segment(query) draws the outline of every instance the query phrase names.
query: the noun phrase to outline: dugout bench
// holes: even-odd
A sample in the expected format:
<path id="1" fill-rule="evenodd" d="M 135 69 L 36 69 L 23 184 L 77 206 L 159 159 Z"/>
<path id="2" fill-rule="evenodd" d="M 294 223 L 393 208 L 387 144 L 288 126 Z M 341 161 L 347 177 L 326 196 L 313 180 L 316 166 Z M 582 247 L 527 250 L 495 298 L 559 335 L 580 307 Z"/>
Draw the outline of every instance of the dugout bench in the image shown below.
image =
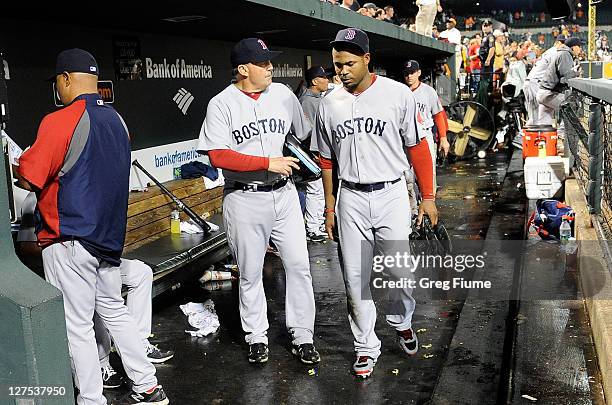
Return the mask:
<path id="1" fill-rule="evenodd" d="M 128 215 L 123 257 L 129 259 L 138 259 L 150 266 L 153 271 L 153 297 L 166 291 L 175 289 L 188 280 L 192 280 L 211 265 L 227 258 L 230 254 L 225 232 L 223 227 L 221 211 L 223 195 L 223 186 L 207 190 L 202 178 L 185 180 L 174 180 L 163 183 L 172 193 L 199 215 L 203 215 L 207 221 L 219 225 L 219 230 L 208 235 L 200 234 L 171 234 L 170 229 L 170 214 L 174 207 L 173 201 L 156 186 L 149 187 L 147 192 L 130 192 L 128 207 Z M 181 212 L 181 220 L 190 219 Z"/>

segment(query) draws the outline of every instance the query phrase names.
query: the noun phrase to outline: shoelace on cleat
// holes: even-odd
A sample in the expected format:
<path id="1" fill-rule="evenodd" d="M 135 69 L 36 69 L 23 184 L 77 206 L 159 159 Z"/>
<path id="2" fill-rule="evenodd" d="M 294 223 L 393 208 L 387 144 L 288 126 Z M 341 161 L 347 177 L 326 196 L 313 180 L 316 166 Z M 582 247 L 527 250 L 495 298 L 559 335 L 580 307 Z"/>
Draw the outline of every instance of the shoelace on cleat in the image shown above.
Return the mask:
<path id="1" fill-rule="evenodd" d="M 104 380 L 107 380 L 114 375 L 118 374 L 117 373 L 111 366 L 105 366 L 102 370 Z"/>

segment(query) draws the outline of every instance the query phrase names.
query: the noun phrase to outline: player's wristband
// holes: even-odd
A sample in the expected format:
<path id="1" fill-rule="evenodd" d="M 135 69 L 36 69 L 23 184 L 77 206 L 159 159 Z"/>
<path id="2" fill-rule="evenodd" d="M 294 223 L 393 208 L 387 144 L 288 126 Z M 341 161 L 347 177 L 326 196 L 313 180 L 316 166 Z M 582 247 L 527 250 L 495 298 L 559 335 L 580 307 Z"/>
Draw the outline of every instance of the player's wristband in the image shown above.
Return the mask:
<path id="1" fill-rule="evenodd" d="M 324 210 L 326 214 L 329 213 L 335 213 L 335 212 L 334 208 L 325 208 L 325 210 Z"/>

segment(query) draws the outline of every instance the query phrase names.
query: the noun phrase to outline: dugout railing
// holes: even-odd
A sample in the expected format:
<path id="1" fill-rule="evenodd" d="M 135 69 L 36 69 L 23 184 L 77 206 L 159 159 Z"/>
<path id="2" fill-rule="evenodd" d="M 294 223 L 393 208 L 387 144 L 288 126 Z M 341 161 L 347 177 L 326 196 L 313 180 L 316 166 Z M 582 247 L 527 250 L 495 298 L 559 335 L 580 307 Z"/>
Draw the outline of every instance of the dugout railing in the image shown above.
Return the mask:
<path id="1" fill-rule="evenodd" d="M 560 118 L 564 121 L 567 145 L 571 154 L 573 171 L 586 198 L 590 212 L 601 227 L 602 238 L 609 241 L 612 234 L 612 81 L 601 79 L 571 79 L 566 103 L 561 107 Z"/>

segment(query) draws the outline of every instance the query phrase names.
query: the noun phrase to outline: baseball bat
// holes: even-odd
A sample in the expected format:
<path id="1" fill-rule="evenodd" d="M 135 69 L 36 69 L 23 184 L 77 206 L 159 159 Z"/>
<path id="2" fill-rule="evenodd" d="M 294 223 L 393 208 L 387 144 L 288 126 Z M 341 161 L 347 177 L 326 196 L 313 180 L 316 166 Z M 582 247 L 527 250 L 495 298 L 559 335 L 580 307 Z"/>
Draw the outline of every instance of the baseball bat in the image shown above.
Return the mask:
<path id="1" fill-rule="evenodd" d="M 211 231 L 210 225 L 189 207 L 186 205 L 155 178 L 135 159 L 132 163 L 132 165 L 138 168 L 154 182 L 167 196 L 171 198 L 174 203 L 183 211 L 202 229 L 205 234 L 209 234 Z"/>

